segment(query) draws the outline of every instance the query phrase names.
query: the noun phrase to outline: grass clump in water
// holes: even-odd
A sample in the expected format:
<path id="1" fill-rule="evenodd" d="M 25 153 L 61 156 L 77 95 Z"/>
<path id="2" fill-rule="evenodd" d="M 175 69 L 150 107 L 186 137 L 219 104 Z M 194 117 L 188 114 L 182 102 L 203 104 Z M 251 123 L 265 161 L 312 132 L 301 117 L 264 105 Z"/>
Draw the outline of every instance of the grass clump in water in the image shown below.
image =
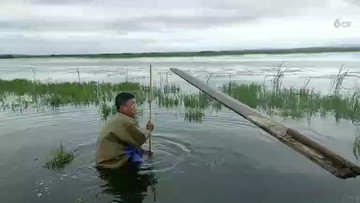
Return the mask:
<path id="1" fill-rule="evenodd" d="M 202 122 L 203 119 L 205 114 L 204 115 L 204 110 L 199 108 L 187 108 L 185 112 L 185 115 L 184 120 L 186 120 L 190 122 L 200 122 L 198 123 Z"/>
<path id="2" fill-rule="evenodd" d="M 51 154 L 51 158 L 46 162 L 45 167 L 49 169 L 64 169 L 67 165 L 71 163 L 74 158 L 74 154 L 65 150 L 62 144 L 61 143 L 59 149 L 54 150 Z"/>

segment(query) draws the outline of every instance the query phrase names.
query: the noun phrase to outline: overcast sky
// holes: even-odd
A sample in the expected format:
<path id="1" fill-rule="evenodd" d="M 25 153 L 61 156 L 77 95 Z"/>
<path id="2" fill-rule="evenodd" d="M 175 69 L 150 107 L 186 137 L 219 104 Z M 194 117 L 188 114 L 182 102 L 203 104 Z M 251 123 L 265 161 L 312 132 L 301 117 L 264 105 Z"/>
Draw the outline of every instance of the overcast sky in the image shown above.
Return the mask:
<path id="1" fill-rule="evenodd" d="M 360 0 L 265 0 L 261 1 L 249 0 L 154 0 L 32 0 L 0 0 L 0 54 L 71 54 L 94 53 L 174 51 L 231 50 L 270 48 L 283 48 L 325 46 L 360 46 Z M 333 23 L 339 18 L 341 26 L 336 28 Z M 349 20 L 352 26 L 347 26 Z"/>

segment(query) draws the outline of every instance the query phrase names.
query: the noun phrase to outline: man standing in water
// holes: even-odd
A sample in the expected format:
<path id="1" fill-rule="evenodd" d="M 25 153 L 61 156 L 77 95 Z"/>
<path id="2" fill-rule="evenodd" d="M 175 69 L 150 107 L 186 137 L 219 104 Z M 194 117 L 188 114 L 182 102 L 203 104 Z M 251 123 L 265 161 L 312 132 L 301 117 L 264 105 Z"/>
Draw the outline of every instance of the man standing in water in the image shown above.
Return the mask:
<path id="1" fill-rule="evenodd" d="M 133 164 L 137 165 L 142 162 L 141 158 L 143 151 L 141 147 L 146 141 L 150 135 L 151 131 L 155 128 L 151 120 L 148 121 L 145 130 L 141 130 L 138 126 L 135 120 L 136 112 L 136 103 L 135 96 L 130 93 L 124 92 L 117 95 L 115 103 L 116 103 L 117 112 L 105 125 L 98 140 L 96 161 L 98 167 L 103 168 L 112 169 L 119 168 L 127 164 L 133 165 Z"/>

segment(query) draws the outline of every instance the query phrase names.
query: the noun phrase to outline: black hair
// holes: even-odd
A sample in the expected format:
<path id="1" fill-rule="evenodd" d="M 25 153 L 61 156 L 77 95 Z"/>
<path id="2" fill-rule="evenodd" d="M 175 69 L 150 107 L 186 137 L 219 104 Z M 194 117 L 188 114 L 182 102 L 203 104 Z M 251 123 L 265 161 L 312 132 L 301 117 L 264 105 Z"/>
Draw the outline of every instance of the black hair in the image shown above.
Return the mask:
<path id="1" fill-rule="evenodd" d="M 121 105 L 125 105 L 126 104 L 128 100 L 134 99 L 136 97 L 132 94 L 127 92 L 123 92 L 121 93 L 116 96 L 115 103 L 117 110 L 118 112 L 119 110 Z"/>

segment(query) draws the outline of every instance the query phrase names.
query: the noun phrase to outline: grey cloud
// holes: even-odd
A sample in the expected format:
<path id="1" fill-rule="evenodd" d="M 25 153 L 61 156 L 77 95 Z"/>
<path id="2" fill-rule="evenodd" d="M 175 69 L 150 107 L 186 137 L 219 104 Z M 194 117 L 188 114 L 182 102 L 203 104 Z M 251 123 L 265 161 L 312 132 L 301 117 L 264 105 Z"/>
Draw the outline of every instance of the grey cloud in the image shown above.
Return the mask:
<path id="1" fill-rule="evenodd" d="M 228 15 L 224 16 L 220 15 L 186 16 L 158 15 L 139 17 L 124 19 L 120 17 L 109 19 L 96 20 L 92 19 L 75 19 L 71 20 L 58 18 L 38 19 L 39 18 L 31 19 L 25 19 L 14 21 L 0 20 L 0 30 L 46 31 L 73 31 L 77 32 L 98 31 L 117 31 L 121 33 L 132 31 L 160 31 L 164 29 L 172 29 L 176 28 L 195 29 L 220 26 L 237 23 L 256 21 L 256 16 L 246 15 L 240 13 L 235 15 Z"/>
<path id="2" fill-rule="evenodd" d="M 56 5 L 77 4 L 90 3 L 94 1 L 95 0 L 30 0 L 30 3 L 33 4 L 43 4 L 52 5 L 52 4 Z"/>
<path id="3" fill-rule="evenodd" d="M 347 0 L 345 1 L 356 6 L 360 6 L 360 1 L 358 0 Z"/>
<path id="4" fill-rule="evenodd" d="M 256 23 L 267 18 L 281 18 L 286 22 L 287 17 L 297 17 L 311 9 L 317 9 L 321 12 L 314 15 L 328 15 L 326 9 L 329 3 L 335 1 L 340 3 L 341 0 L 266 0 L 262 1 L 238 0 L 184 0 L 180 1 L 158 0 L 151 1 L 147 0 L 134 0 L 130 1 L 114 0 L 30 0 L 30 7 L 27 7 L 28 0 L 15 0 L 21 8 L 19 13 L 10 16 L 9 12 L 3 19 L 2 11 L 0 6 L 0 53 L 34 53 L 38 54 L 55 53 L 82 53 L 115 52 L 158 51 L 171 51 L 176 49 L 189 50 L 214 49 L 218 47 L 229 49 L 238 46 L 230 40 L 225 45 L 222 33 L 201 33 L 208 28 L 227 28 L 233 25 L 242 26 L 244 22 L 249 25 L 261 25 Z M 247 46 L 252 47 L 260 46 L 258 40 L 248 41 Z M 353 4 L 359 5 L 357 0 L 342 0 Z M 21 11 L 29 9 L 27 14 Z M 201 38 L 209 38 L 201 42 Z M 261 33 L 265 38 L 267 33 Z M 231 33 L 224 33 L 224 35 L 231 35 Z M 243 38 L 247 36 L 238 36 Z"/>
<path id="5" fill-rule="evenodd" d="M 80 36 L 69 36 L 63 39 L 54 39 L 44 38 L 40 37 L 34 38 L 27 37 L 21 34 L 5 36 L 0 37 L 0 54 L 61 54 L 68 53 L 66 54 L 87 53 L 103 53 L 126 52 L 138 52 L 139 50 L 150 51 L 154 49 L 153 45 L 150 43 L 151 39 L 142 38 L 124 39 L 110 39 L 98 37 L 99 38 L 89 38 L 85 39 Z"/>
<path id="6" fill-rule="evenodd" d="M 300 9 L 306 7 L 319 6 L 323 6 L 330 0 L 301 0 L 303 1 L 295 0 L 266 0 L 262 1 L 244 0 L 196 0 L 198 1 L 190 0 L 175 1 L 163 0 L 155 0 L 151 1 L 145 0 L 133 0 L 129 1 L 115 0 L 30 0 L 30 3 L 35 4 L 43 4 L 47 5 L 56 4 L 61 4 L 65 5 L 72 4 L 87 4 L 100 5 L 104 6 L 109 5 L 114 6 L 120 8 L 149 8 L 153 9 L 160 8 L 197 8 L 195 7 L 204 8 L 204 7 L 211 8 L 228 8 L 232 9 L 251 8 L 259 8 L 270 7 L 275 8 L 277 7 L 281 9 L 281 7 L 297 7 Z M 358 0 L 346 0 L 355 2 Z"/>
<path id="7" fill-rule="evenodd" d="M 247 0 L 246 1 L 230 0 L 206 0 L 193 1 L 185 0 L 176 3 L 166 0 L 151 1 L 145 0 L 122 1 L 106 0 L 108 1 L 92 0 L 77 0 L 73 1 L 51 0 L 32 0 L 33 3 L 42 4 L 86 4 L 86 8 L 92 8 L 89 10 L 78 10 L 84 14 L 79 18 L 70 18 L 65 16 L 49 17 L 27 16 L 13 20 L 0 20 L 0 30 L 28 30 L 41 31 L 45 30 L 56 31 L 69 31 L 78 32 L 97 31 L 101 30 L 108 31 L 116 31 L 120 33 L 124 33 L 134 31 L 159 31 L 169 29 L 198 29 L 211 27 L 224 26 L 231 24 L 237 24 L 245 22 L 255 22 L 261 18 L 276 17 L 297 16 L 308 8 L 321 7 L 325 5 L 330 0 L 269 0 L 260 2 Z M 109 12 L 112 17 L 106 18 L 96 18 L 97 12 Z M 183 8 L 181 14 L 171 14 L 167 8 L 175 11 L 179 8 Z M 127 13 L 132 11 L 138 14 L 144 12 L 142 16 L 127 16 Z M 108 11 L 106 10 L 112 2 L 114 4 L 113 8 Z M 137 10 L 136 7 L 146 9 Z M 186 7 L 190 8 L 186 14 Z M 197 15 L 191 15 L 196 11 Z"/>

